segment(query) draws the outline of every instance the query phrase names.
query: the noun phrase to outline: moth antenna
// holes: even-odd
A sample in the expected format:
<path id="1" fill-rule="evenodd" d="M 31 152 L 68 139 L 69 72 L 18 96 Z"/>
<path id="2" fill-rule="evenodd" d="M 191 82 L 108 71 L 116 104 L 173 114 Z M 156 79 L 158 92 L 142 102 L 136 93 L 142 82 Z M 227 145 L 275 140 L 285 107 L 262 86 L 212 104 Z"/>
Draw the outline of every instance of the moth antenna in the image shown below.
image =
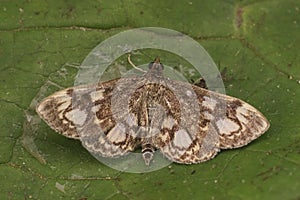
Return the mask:
<path id="1" fill-rule="evenodd" d="M 147 72 L 137 67 L 131 60 L 131 54 L 128 54 L 128 59 L 127 59 L 130 65 L 134 68 L 142 72 L 146 73 Z"/>

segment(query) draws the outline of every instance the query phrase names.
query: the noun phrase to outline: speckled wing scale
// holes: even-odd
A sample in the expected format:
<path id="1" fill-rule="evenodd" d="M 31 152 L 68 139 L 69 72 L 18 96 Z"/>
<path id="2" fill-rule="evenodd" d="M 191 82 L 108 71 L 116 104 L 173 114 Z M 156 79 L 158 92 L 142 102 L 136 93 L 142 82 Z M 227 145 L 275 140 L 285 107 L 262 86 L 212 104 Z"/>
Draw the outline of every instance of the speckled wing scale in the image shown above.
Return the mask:
<path id="1" fill-rule="evenodd" d="M 133 151 L 138 147 L 142 147 L 142 155 L 146 165 L 150 165 L 155 150 L 160 150 L 164 156 L 174 162 L 186 164 L 203 162 L 212 158 L 222 149 L 236 148 L 246 145 L 264 133 L 269 127 L 269 122 L 257 109 L 239 99 L 210 91 L 187 83 L 167 79 L 162 76 L 163 65 L 156 59 L 150 66 L 149 70 L 144 76 L 118 79 L 87 86 L 81 86 L 70 88 L 57 92 L 43 100 L 37 107 L 37 112 L 51 128 L 67 137 L 80 140 L 85 148 L 92 153 L 104 157 L 118 157 Z"/>

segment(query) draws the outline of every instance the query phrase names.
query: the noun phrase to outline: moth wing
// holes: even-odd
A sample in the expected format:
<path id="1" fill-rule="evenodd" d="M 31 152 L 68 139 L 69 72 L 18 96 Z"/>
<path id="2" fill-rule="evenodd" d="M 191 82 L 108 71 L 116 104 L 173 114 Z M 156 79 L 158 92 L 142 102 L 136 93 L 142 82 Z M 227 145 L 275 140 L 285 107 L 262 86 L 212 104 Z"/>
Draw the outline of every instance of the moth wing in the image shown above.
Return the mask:
<path id="1" fill-rule="evenodd" d="M 74 87 L 59 91 L 46 98 L 37 106 L 36 111 L 45 122 L 53 129 L 59 133 L 69 138 L 77 139 L 81 140 L 83 146 L 91 153 L 105 157 L 115 157 L 123 155 L 132 150 L 138 145 L 132 129 L 125 123 L 116 123 L 111 111 L 111 98 L 115 87 L 119 80 L 116 79 L 111 81 L 100 83 L 96 85 L 82 86 Z M 128 81 L 137 81 L 135 80 L 128 79 Z"/>
<path id="2" fill-rule="evenodd" d="M 154 143 L 156 148 L 160 150 L 165 157 L 174 162 L 187 164 L 203 162 L 212 158 L 217 154 L 220 149 L 219 137 L 217 131 L 212 127 L 207 127 L 210 123 L 210 119 L 205 119 L 203 113 L 203 106 L 199 103 L 197 94 L 192 85 L 187 83 L 169 80 L 165 80 L 165 84 L 167 89 L 165 90 L 161 100 L 163 105 L 165 105 L 165 110 L 169 111 L 161 124 L 160 133 L 155 136 Z M 201 89 L 202 95 L 205 95 L 209 91 Z"/>
<path id="3" fill-rule="evenodd" d="M 74 139 L 79 139 L 79 135 L 77 132 L 76 127 L 72 119 L 70 119 L 65 115 L 68 113 L 72 111 L 72 98 L 73 88 L 69 88 L 59 91 L 58 91 L 42 100 L 36 107 L 36 111 L 38 114 L 52 129 L 66 137 Z M 82 119 L 79 115 L 77 118 L 78 120 Z"/>
<path id="4" fill-rule="evenodd" d="M 262 113 L 255 108 L 249 104 L 237 98 L 230 96 L 210 91 L 203 95 L 203 89 L 195 86 L 193 86 L 195 92 L 198 97 L 199 103 L 203 106 L 203 110 L 205 110 L 203 117 L 206 118 L 213 116 L 212 125 L 217 132 L 219 136 L 220 144 L 220 148 L 223 149 L 237 148 L 246 145 L 260 136 L 267 131 L 270 125 L 268 121 Z"/>
<path id="5" fill-rule="evenodd" d="M 182 103 L 181 112 L 188 112 L 179 120 L 174 117 L 167 117 L 162 124 L 161 131 L 155 138 L 156 146 L 166 157 L 175 162 L 187 164 L 203 162 L 212 158 L 217 154 L 220 149 L 235 148 L 243 146 L 255 139 L 265 132 L 269 127 L 269 123 L 263 115 L 255 108 L 239 99 L 207 90 L 187 83 L 171 81 L 168 84 L 172 91 L 177 90 L 177 94 L 181 94 Z M 179 95 L 167 99 L 165 96 L 164 99 L 170 107 L 169 109 L 173 109 L 171 101 L 174 101 Z M 197 106 L 191 102 L 193 101 L 197 102 Z M 198 117 L 196 122 L 192 119 Z"/>

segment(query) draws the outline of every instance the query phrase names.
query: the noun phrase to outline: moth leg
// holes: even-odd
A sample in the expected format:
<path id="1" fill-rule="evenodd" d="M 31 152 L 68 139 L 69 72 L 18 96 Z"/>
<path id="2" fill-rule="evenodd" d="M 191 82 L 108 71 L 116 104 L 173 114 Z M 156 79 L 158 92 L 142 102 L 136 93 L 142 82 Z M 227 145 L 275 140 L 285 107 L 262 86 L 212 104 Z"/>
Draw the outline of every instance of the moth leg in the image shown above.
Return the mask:
<path id="1" fill-rule="evenodd" d="M 208 89 L 208 87 L 204 78 L 200 77 L 200 78 L 194 81 L 195 80 L 192 80 L 193 84 L 201 88 Z M 224 68 L 220 71 L 220 75 L 215 78 L 218 78 L 223 80 L 227 80 L 226 76 L 227 70 L 226 66 L 225 68 Z"/>
<path id="2" fill-rule="evenodd" d="M 201 88 L 208 89 L 206 82 L 203 78 L 200 78 L 195 81 L 192 81 L 195 83 L 193 84 Z"/>

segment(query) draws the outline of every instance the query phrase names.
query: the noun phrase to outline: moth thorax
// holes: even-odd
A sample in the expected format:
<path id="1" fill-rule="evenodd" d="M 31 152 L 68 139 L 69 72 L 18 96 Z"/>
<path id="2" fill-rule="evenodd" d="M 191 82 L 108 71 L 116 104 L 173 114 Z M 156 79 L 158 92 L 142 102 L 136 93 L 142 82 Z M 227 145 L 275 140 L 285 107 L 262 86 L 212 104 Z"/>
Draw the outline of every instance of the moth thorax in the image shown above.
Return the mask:
<path id="1" fill-rule="evenodd" d="M 154 120 L 156 118 L 162 118 L 162 116 L 164 116 L 166 112 L 163 106 L 157 103 L 149 105 L 148 110 L 148 116 L 150 120 Z"/>

